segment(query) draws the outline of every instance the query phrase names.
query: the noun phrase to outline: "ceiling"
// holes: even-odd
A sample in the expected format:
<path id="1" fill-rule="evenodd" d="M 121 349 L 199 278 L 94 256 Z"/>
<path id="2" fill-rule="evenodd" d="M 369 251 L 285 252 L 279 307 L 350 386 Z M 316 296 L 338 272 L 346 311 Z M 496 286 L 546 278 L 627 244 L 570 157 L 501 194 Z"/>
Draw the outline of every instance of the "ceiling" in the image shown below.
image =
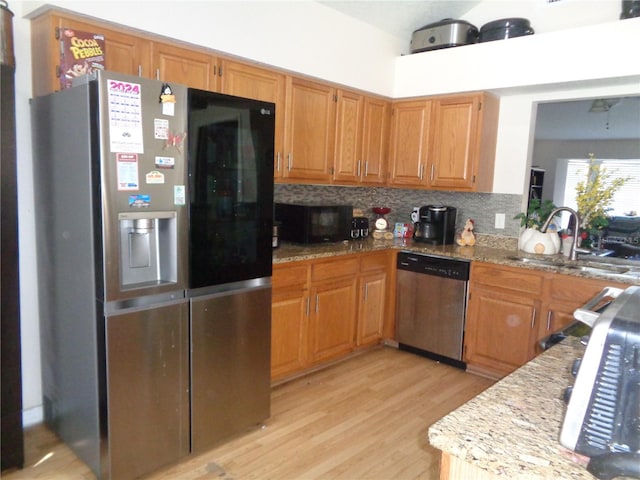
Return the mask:
<path id="1" fill-rule="evenodd" d="M 481 0 L 317 0 L 318 2 L 386 32 L 399 38 L 410 39 L 413 32 L 426 25 L 448 18 L 460 19 L 470 10 L 481 2 Z"/>
<path id="2" fill-rule="evenodd" d="M 608 112 L 589 112 L 594 100 L 580 101 L 557 102 L 539 105 L 537 110 L 536 129 L 535 135 L 536 139 L 558 140 L 640 139 L 640 97 L 622 97 L 608 100 L 612 101 L 613 105 Z"/>

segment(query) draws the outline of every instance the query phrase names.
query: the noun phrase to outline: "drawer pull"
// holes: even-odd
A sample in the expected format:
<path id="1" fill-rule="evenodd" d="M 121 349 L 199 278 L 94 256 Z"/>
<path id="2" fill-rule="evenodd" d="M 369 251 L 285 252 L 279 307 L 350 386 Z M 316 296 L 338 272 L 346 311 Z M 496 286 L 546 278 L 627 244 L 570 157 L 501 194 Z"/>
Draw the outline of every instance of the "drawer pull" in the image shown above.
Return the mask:
<path id="1" fill-rule="evenodd" d="M 537 313 L 536 308 L 534 308 L 532 313 L 531 324 L 531 329 L 533 329 L 535 325 L 535 321 L 536 313 Z"/>

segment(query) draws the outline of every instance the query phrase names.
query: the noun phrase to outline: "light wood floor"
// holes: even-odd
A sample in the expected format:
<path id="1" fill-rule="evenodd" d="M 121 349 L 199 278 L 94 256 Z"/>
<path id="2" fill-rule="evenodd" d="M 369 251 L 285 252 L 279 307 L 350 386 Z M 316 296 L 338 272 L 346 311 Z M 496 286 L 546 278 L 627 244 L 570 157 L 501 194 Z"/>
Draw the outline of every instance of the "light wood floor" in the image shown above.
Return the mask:
<path id="1" fill-rule="evenodd" d="M 432 423 L 491 385 L 493 381 L 389 347 L 382 347 L 355 357 L 331 367 L 274 388 L 272 395 L 272 414 L 263 427 L 254 429 L 204 454 L 190 458 L 147 477 L 146 480 L 272 479 L 276 480 L 303 479 L 411 479 L 438 480 L 439 452 L 429 445 L 426 432 Z M 24 470 L 2 474 L 5 480 L 40 479 L 94 479 L 93 474 L 46 427 L 38 426 L 27 430 L 25 444 L 26 465 Z"/>

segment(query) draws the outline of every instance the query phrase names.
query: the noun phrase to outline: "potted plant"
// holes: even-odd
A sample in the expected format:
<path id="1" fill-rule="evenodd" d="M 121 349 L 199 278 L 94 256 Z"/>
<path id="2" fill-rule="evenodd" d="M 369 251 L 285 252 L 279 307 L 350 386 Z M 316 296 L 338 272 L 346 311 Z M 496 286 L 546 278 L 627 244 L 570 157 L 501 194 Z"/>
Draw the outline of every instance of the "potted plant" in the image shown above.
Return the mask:
<path id="1" fill-rule="evenodd" d="M 558 235 L 557 226 L 552 222 L 545 233 L 538 231 L 556 207 L 554 203 L 550 200 L 531 199 L 527 213 L 522 212 L 513 218 L 519 219 L 521 224 L 524 229 L 519 237 L 518 248 L 529 253 L 552 254 L 558 253 L 560 249 L 560 239 Z"/>

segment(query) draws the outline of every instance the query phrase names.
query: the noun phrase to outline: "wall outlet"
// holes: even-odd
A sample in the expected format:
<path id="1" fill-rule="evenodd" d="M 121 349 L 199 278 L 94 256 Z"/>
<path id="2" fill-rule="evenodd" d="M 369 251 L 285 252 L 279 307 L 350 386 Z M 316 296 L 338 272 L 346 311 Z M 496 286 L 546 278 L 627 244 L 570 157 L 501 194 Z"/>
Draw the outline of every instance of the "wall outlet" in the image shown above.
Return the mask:
<path id="1" fill-rule="evenodd" d="M 495 225 L 494 225 L 496 229 L 504 229 L 505 227 L 505 214 L 503 213 L 497 213 L 495 216 Z"/>

